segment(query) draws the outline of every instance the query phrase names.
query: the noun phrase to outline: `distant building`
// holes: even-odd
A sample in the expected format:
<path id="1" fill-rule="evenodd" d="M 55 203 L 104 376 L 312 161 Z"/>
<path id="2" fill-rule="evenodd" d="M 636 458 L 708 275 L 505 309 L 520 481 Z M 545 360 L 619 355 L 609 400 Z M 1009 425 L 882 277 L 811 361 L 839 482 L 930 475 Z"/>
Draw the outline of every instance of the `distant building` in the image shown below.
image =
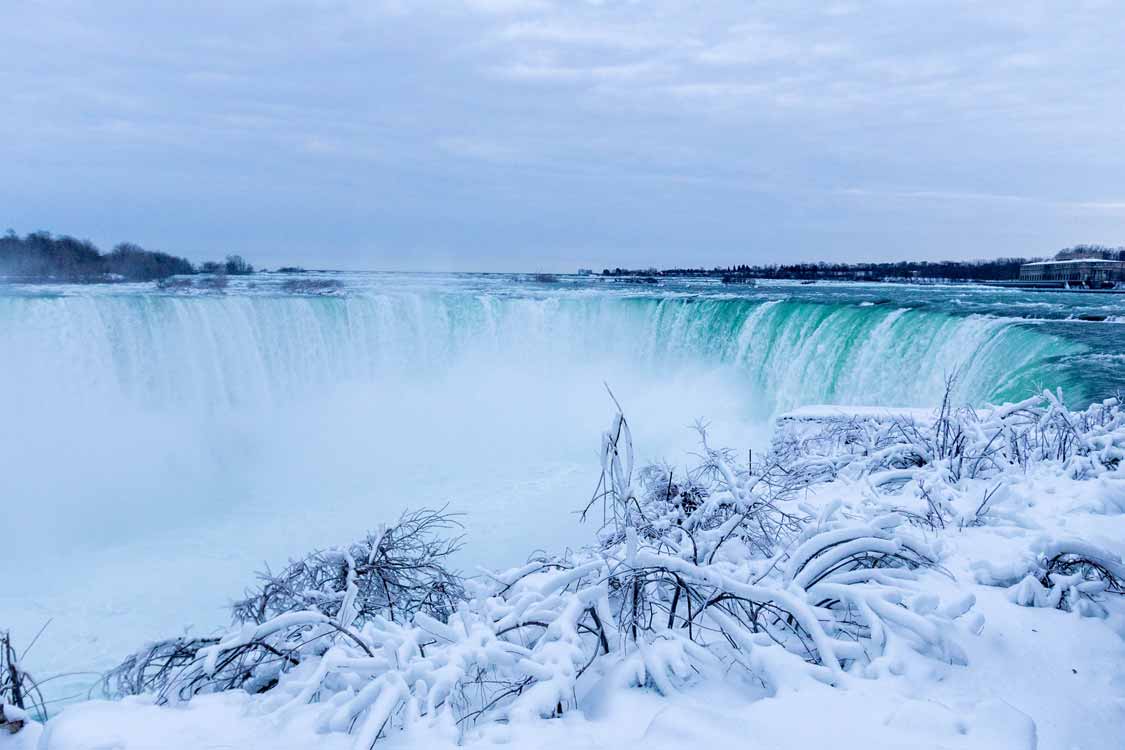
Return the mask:
<path id="1" fill-rule="evenodd" d="M 1020 282 L 1048 285 L 1062 285 L 1095 288 L 1106 288 L 1125 281 L 1125 261 L 1121 261 L 1087 258 L 1083 259 L 1057 260 L 1036 262 L 1021 265 Z"/>

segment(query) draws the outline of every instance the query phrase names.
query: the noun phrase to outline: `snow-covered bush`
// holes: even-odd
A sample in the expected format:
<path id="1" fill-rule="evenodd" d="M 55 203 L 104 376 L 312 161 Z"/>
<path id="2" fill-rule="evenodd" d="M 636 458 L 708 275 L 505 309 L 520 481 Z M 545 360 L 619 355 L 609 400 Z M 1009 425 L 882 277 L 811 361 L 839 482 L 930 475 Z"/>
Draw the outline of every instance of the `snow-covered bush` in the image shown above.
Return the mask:
<path id="1" fill-rule="evenodd" d="M 1060 393 L 1047 391 L 1018 403 L 984 409 L 952 408 L 948 395 L 932 420 L 898 417 L 882 420 L 858 418 L 832 421 L 799 437 L 775 441 L 770 471 L 809 485 L 837 479 L 862 485 L 875 506 L 893 510 L 915 526 L 928 530 L 981 526 L 994 521 L 994 506 L 1006 496 L 1006 487 L 1015 479 L 1041 470 L 1079 482 L 1116 474 L 1125 456 L 1125 412 L 1119 398 L 1111 398 L 1077 412 L 1066 410 Z M 1058 608 L 1087 615 L 1105 616 L 1104 594 L 1125 594 L 1123 569 L 1117 556 L 1085 541 L 1049 538 L 1036 540 L 1019 562 L 998 567 L 981 560 L 975 565 L 978 582 L 1007 587 L 1011 600 L 1022 605 Z"/>
<path id="2" fill-rule="evenodd" d="M 659 464 L 636 469 L 629 423 L 620 411 L 601 440 L 601 480 L 582 517 L 602 517 L 593 545 L 572 553 L 538 556 L 519 568 L 463 580 L 446 566 L 460 543 L 455 520 L 442 511 L 417 511 L 347 547 L 317 552 L 275 573 L 267 571 L 233 608 L 233 630 L 213 637 L 173 639 L 148 645 L 106 676 L 104 687 L 110 695 L 152 694 L 158 702 L 188 700 L 199 693 L 238 689 L 263 694 L 258 705 L 274 712 L 315 704 L 321 731 L 351 732 L 359 749 L 417 724 L 439 725 L 456 732 L 478 722 L 557 716 L 581 706 L 589 691 L 605 677 L 667 693 L 708 673 L 736 676 L 770 694 L 810 679 L 829 684 L 908 671 L 921 659 L 960 665 L 967 660 L 957 638 L 982 627 L 971 593 L 944 602 L 934 595 L 936 577 L 945 576 L 931 537 L 990 524 L 1010 478 L 1049 467 L 1079 481 L 1117 471 L 1125 451 L 1125 415 L 1116 399 L 1070 413 L 1056 394 L 1046 393 L 1018 404 L 983 410 L 952 409 L 948 398 L 932 420 L 837 423 L 776 448 L 767 463 L 753 472 L 728 451 L 712 448 L 702 427 L 700 462 L 687 470 Z M 1011 566 L 977 566 L 978 582 L 1007 587 L 1014 602 L 1104 615 L 1104 595 L 1125 593 L 1125 568 L 1118 557 L 1089 543 L 1045 541 Z M 860 501 L 805 505 L 805 492 L 830 479 L 861 488 Z"/>
<path id="3" fill-rule="evenodd" d="M 899 416 L 882 422 L 858 418 L 841 423 L 831 423 L 801 439 L 775 442 L 771 462 L 809 484 L 838 478 L 865 479 L 875 487 L 895 489 L 922 476 L 947 483 L 998 476 L 1016 467 L 1026 471 L 1044 462 L 1057 462 L 1068 476 L 1083 480 L 1117 468 L 1125 457 L 1125 411 L 1116 397 L 1075 413 L 1066 409 L 1060 393 L 1047 391 L 1017 403 L 983 409 L 953 408 L 948 395 L 932 421 Z"/>
<path id="4" fill-rule="evenodd" d="M 444 620 L 464 598 L 463 579 L 448 568 L 448 560 L 460 547 L 460 535 L 448 536 L 461 528 L 455 517 L 440 509 L 404 513 L 395 524 L 383 527 L 348 547 L 318 551 L 288 564 L 279 574 L 268 570 L 259 574 L 259 584 L 232 605 L 232 620 L 239 633 L 261 631 L 257 636 L 224 651 L 224 656 L 204 672 L 202 652 L 223 642 L 220 637 L 172 638 L 147 644 L 103 677 L 102 692 L 112 697 L 155 692 L 159 700 L 186 699 L 197 693 L 240 688 L 259 693 L 275 685 L 278 675 L 310 656 L 320 656 L 329 648 L 330 636 L 348 636 L 352 629 L 378 618 L 408 622 L 420 612 Z"/>
<path id="5" fill-rule="evenodd" d="M 1090 479 L 1115 471 L 1125 457 L 1125 412 L 1118 398 L 1108 399 L 1076 413 L 1066 410 L 1060 393 L 1048 391 L 1015 404 L 983 409 L 953 408 L 948 397 L 930 421 L 901 416 L 885 420 L 857 419 L 830 422 L 806 435 L 774 441 L 769 472 L 808 485 L 839 479 L 863 483 L 874 494 L 896 496 L 901 501 L 897 510 L 913 523 L 930 528 L 979 525 L 985 521 L 994 496 L 1007 479 L 1049 464 L 1054 472 L 1079 480 Z M 980 481 L 993 482 L 982 489 Z"/>
<path id="6" fill-rule="evenodd" d="M 351 618 L 362 622 L 381 614 L 392 621 L 408 619 L 418 611 L 444 620 L 463 598 L 463 581 L 447 568 L 447 561 L 461 546 L 461 536 L 447 537 L 460 529 L 457 519 L 441 509 L 405 513 L 393 526 L 385 526 L 349 547 L 319 551 L 301 560 L 292 562 L 277 575 L 268 570 L 259 574 L 260 584 L 232 606 L 235 622 L 260 624 L 280 614 L 301 610 L 314 610 L 336 619 L 344 606 L 352 608 Z M 352 583 L 356 589 L 355 597 L 348 601 L 344 595 Z"/>
<path id="7" fill-rule="evenodd" d="M 1005 586 L 1011 602 L 1025 606 L 1054 608 L 1084 615 L 1101 617 L 1108 614 L 1101 598 L 1103 594 L 1125 595 L 1125 564 L 1118 555 L 1088 542 L 1072 539 L 1039 539 L 1026 558 L 1006 566 L 998 566 L 982 561 L 974 565 L 978 582 L 988 585 Z"/>
<path id="8" fill-rule="evenodd" d="M 897 513 L 856 517 L 835 504 L 816 513 L 799 502 L 800 482 L 775 471 L 754 475 L 728 453 L 711 448 L 702 429 L 702 463 L 679 476 L 668 466 L 635 471 L 629 423 L 619 412 L 602 441 L 602 477 L 586 516 L 599 504 L 603 520 L 595 545 L 571 554 L 538 557 L 519 568 L 463 581 L 444 567 L 457 542 L 440 538 L 452 522 L 442 512 L 419 512 L 347 549 L 317 553 L 263 579 L 234 609 L 236 627 L 218 638 L 176 639 L 147 646 L 106 677 L 111 694 L 155 693 L 158 701 L 190 699 L 194 694 L 236 688 L 262 693 L 261 706 L 278 711 L 305 704 L 319 704 L 321 730 L 354 732 L 357 749 L 418 722 L 461 728 L 480 721 L 556 716 L 579 706 L 592 683 L 612 672 L 632 683 L 667 693 L 709 671 L 739 675 L 769 693 L 810 678 L 833 685 L 853 676 L 903 672 L 918 657 L 963 664 L 956 622 L 974 606 L 971 595 L 944 604 L 925 590 L 925 576 L 939 575 L 934 554 Z M 979 621 L 967 618 L 968 629 L 979 629 Z"/>
<path id="9" fill-rule="evenodd" d="M 608 522 L 602 532 L 600 554 L 610 562 L 611 588 L 618 592 L 617 620 L 636 641 L 640 632 L 687 631 L 688 637 L 725 662 L 741 664 L 769 688 L 790 677 L 769 669 L 764 649 L 777 648 L 808 663 L 807 674 L 832 682 L 845 669 L 877 670 L 888 653 L 909 642 L 914 650 L 954 662 L 964 658 L 956 644 L 942 636 L 951 621 L 968 611 L 970 599 L 939 611 L 935 601 L 922 597 L 917 608 L 912 597 L 916 569 L 934 566 L 933 554 L 902 526 L 902 518 L 892 513 L 864 520 L 844 517 L 836 504 L 815 515 L 797 503 L 799 485 L 773 470 L 756 476 L 734 462 L 730 452 L 712 449 L 702 429 L 703 462 L 677 483 L 670 469 L 644 470 L 635 489 L 631 481 L 632 448 L 627 423 L 620 414 L 603 440 L 603 477 L 601 498 L 616 509 L 602 513 Z"/>

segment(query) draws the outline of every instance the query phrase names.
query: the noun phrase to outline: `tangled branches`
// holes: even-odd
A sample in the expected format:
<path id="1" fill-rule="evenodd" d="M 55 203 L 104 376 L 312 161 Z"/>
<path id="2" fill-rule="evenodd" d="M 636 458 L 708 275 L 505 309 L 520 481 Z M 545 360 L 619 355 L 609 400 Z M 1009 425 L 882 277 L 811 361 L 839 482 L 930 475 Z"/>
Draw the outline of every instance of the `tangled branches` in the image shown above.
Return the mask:
<path id="1" fill-rule="evenodd" d="M 365 621 L 379 615 L 387 616 L 391 621 L 408 619 L 416 611 L 441 619 L 447 618 L 463 595 L 461 579 L 445 567 L 447 560 L 461 547 L 461 537 L 445 538 L 449 533 L 459 528 L 457 521 L 442 509 L 407 512 L 393 526 L 385 527 L 348 547 L 315 552 L 301 560 L 292 562 L 277 574 L 267 570 L 259 575 L 260 584 L 232 606 L 234 622 L 260 624 L 283 613 L 302 610 L 315 610 L 331 618 L 339 616 L 350 582 L 356 587 L 355 599 L 347 603 L 354 609 L 353 618 Z"/>
<path id="2" fill-rule="evenodd" d="M 929 419 L 869 415 L 813 420 L 814 426 L 790 425 L 774 443 L 773 458 L 786 472 L 808 484 L 841 478 L 862 485 L 875 505 L 892 505 L 906 521 L 931 533 L 949 526 L 964 529 L 1005 522 L 996 506 L 1005 506 L 1009 483 L 1048 464 L 1053 474 L 1079 481 L 1096 478 L 1118 470 L 1125 455 L 1125 412 L 1119 398 L 1111 398 L 1078 412 L 1067 410 L 1058 392 L 1046 391 L 1020 402 L 987 409 L 954 409 L 947 394 L 940 409 Z M 1008 587 L 1010 598 L 1021 605 L 1057 608 L 1095 616 L 1105 616 L 1105 594 L 1121 593 L 1123 577 L 1115 556 L 1081 541 L 1042 541 L 1024 559 L 1009 567 L 976 563 L 979 582 Z"/>
<path id="3" fill-rule="evenodd" d="M 1101 594 L 1125 595 L 1125 565 L 1118 556 L 1093 545 L 1075 540 L 1061 540 L 1041 544 L 1022 578 L 1008 587 L 1008 595 L 1013 602 L 1026 606 L 1044 607 L 1076 612 L 1085 616 L 1103 617 L 1108 613 L 1100 600 Z"/>
<path id="4" fill-rule="evenodd" d="M 948 394 L 936 414 L 927 419 L 901 415 L 811 419 L 812 426 L 787 423 L 775 439 L 771 458 L 786 478 L 807 486 L 840 478 L 865 484 L 873 494 L 898 495 L 905 503 L 899 509 L 910 522 L 934 530 L 952 524 L 959 527 L 984 525 L 994 497 L 1007 476 L 1027 473 L 1050 461 L 1064 474 L 1078 480 L 1089 479 L 1117 469 L 1125 455 L 1125 412 L 1118 398 L 1108 399 L 1080 412 L 1067 411 L 1059 393 L 1047 392 L 1014 404 L 982 410 L 954 409 Z M 964 497 L 966 489 L 974 479 L 992 483 L 973 498 Z"/>
<path id="5" fill-rule="evenodd" d="M 1080 480 L 1117 467 L 1125 456 L 1125 411 L 1117 397 L 1098 403 L 1081 412 L 1067 411 L 1060 394 L 1049 391 L 1017 403 L 985 410 L 953 409 L 948 396 L 932 420 L 919 420 L 909 416 L 892 416 L 883 419 L 864 416 L 826 420 L 809 434 L 798 437 L 789 435 L 775 441 L 772 458 L 811 484 L 843 476 L 850 479 L 867 478 L 874 486 L 895 489 L 923 474 L 934 474 L 949 482 L 994 476 L 1016 467 L 1026 471 L 1040 462 L 1058 461 L 1069 475 Z"/>
<path id="6" fill-rule="evenodd" d="M 46 704 L 38 684 L 21 666 L 20 657 L 11 641 L 10 633 L 3 631 L 0 635 L 0 730 L 13 734 L 22 730 L 35 713 L 41 720 L 47 717 Z"/>
<path id="7" fill-rule="evenodd" d="M 362 644 L 351 628 L 376 619 L 407 621 L 420 612 L 444 620 L 464 597 L 463 580 L 447 567 L 449 558 L 460 548 L 460 536 L 447 536 L 460 528 L 457 518 L 441 509 L 405 513 L 394 525 L 384 527 L 348 547 L 317 551 L 288 565 L 277 574 L 267 570 L 259 575 L 259 584 L 231 606 L 238 644 L 232 645 L 231 637 L 176 638 L 150 643 L 103 676 L 101 692 L 114 697 L 154 692 L 161 703 L 170 699 L 185 700 L 198 693 L 235 689 L 262 692 L 275 686 L 280 675 L 306 658 L 322 656 L 334 636 L 342 635 Z M 222 658 L 206 661 L 217 649 L 222 649 Z"/>
<path id="8" fill-rule="evenodd" d="M 915 651 L 958 663 L 964 658 L 958 646 L 943 636 L 949 623 L 971 608 L 971 599 L 941 610 L 929 597 L 912 597 L 908 591 L 917 570 L 935 565 L 931 552 L 900 529 L 902 518 L 890 514 L 862 524 L 838 517 L 835 505 L 814 518 L 794 506 L 795 483 L 778 481 L 781 475 L 769 470 L 755 476 L 734 464 L 729 453 L 711 449 L 702 430 L 703 462 L 678 487 L 665 469 L 642 471 L 638 488 L 607 459 L 611 502 L 622 508 L 611 517 L 627 521 L 623 530 L 609 527 L 602 535 L 601 555 L 607 560 L 608 583 L 617 621 L 627 638 L 621 648 L 678 632 L 722 662 L 741 664 L 766 687 L 774 687 L 796 669 L 791 664 L 780 672 L 768 666 L 777 661 L 762 657 L 767 647 L 804 661 L 810 675 L 832 683 L 856 662 L 877 673 L 881 657 L 907 643 Z M 614 429 L 602 444 L 628 439 L 628 432 Z M 627 447 L 604 450 L 606 457 L 631 453 Z"/>
<path id="9" fill-rule="evenodd" d="M 218 642 L 219 638 L 186 638 L 182 637 L 154 642 L 129 655 L 117 666 L 103 675 L 100 687 L 103 694 L 113 697 L 151 693 L 160 693 L 198 658 L 199 651 L 204 647 Z M 183 693 L 188 696 L 193 695 L 195 686 L 190 683 L 184 686 Z M 234 687 L 239 686 L 240 682 L 232 677 L 228 682 Z"/>
<path id="10" fill-rule="evenodd" d="M 278 711 L 317 703 L 321 730 L 353 732 L 357 750 L 423 721 L 464 728 L 475 722 L 561 715 L 577 706 L 593 682 L 615 669 L 633 682 L 667 693 L 704 672 L 738 673 L 770 692 L 796 680 L 812 679 L 836 685 L 850 674 L 871 676 L 904 670 L 913 657 L 963 663 L 954 623 L 973 607 L 972 596 L 945 605 L 920 590 L 923 575 L 936 567 L 935 557 L 896 514 L 849 519 L 836 504 L 815 514 L 798 502 L 799 481 L 771 469 L 754 475 L 728 452 L 712 449 L 701 428 L 702 461 L 681 474 L 663 465 L 635 472 L 630 426 L 620 411 L 602 440 L 602 475 L 585 515 L 600 501 L 603 519 L 596 545 L 573 554 L 539 557 L 519 568 L 463 582 L 443 566 L 459 542 L 441 539 L 453 522 L 441 512 L 422 511 L 345 549 L 316 553 L 271 575 L 234 606 L 236 628 L 219 638 L 164 641 L 138 653 L 106 678 L 110 693 L 156 692 L 158 700 L 189 699 L 197 693 L 237 688 L 263 693 L 262 706 Z"/>

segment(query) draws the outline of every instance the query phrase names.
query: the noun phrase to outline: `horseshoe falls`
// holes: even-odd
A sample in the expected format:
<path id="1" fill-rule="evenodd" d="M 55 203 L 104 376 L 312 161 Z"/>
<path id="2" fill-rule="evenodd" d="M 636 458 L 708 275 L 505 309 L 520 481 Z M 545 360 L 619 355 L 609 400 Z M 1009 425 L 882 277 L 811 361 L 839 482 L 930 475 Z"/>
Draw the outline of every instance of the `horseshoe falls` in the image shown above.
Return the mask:
<path id="1" fill-rule="evenodd" d="M 609 386 L 633 424 L 639 460 L 678 461 L 698 444 L 692 425 L 702 420 L 717 444 L 758 452 L 767 444 L 772 416 L 797 406 L 820 403 L 930 407 L 939 402 L 950 377 L 959 404 L 1018 400 L 1041 388 L 1059 388 L 1075 407 L 1108 395 L 1122 379 L 1120 304 L 1113 296 L 1045 295 L 982 288 L 780 284 L 738 289 L 702 281 L 641 285 L 567 276 L 552 284 L 499 275 L 332 274 L 341 286 L 330 294 L 289 294 L 282 275 L 262 275 L 233 281 L 225 293 L 167 293 L 142 285 L 0 289 L 0 462 L 6 522 L 19 530 L 4 551 L 10 565 L 26 564 L 32 549 L 44 576 L 20 576 L 0 596 L 13 628 L 32 632 L 54 616 L 45 666 L 101 668 L 148 638 L 179 632 L 186 621 L 205 631 L 224 621 L 222 607 L 250 571 L 317 547 L 347 542 L 410 508 L 446 505 L 463 516 L 473 555 L 463 566 L 518 564 L 530 548 L 561 549 L 589 536 L 576 519 L 596 482 L 598 438 L 613 412 Z"/>
<path id="2" fill-rule="evenodd" d="M 388 383 L 399 377 L 430 380 L 470 363 L 502 369 L 557 369 L 593 364 L 642 370 L 655 379 L 700 369 L 740 383 L 746 407 L 760 416 L 807 403 L 929 405 L 941 397 L 946 376 L 957 376 L 956 395 L 970 404 L 1016 398 L 1041 385 L 1062 386 L 1080 399 L 1090 396 L 1088 384 L 1059 365 L 1085 347 L 1063 337 L 1043 333 L 1024 321 L 979 314 L 959 315 L 900 307 L 785 300 L 599 295 L 522 297 L 476 294 L 409 294 L 316 297 L 123 295 L 78 297 L 0 298 L 0 342 L 7 359 L 5 393 L 99 400 L 138 409 L 206 412 L 274 408 L 346 385 Z"/>

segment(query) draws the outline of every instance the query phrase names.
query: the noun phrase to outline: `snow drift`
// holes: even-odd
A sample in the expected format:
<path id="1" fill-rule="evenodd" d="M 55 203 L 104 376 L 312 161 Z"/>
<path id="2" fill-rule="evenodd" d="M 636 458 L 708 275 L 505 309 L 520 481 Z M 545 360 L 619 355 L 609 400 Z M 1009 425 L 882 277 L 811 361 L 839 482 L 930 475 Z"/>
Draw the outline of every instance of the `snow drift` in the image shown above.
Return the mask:
<path id="1" fill-rule="evenodd" d="M 1071 697 L 1060 682 L 1029 695 L 1014 679 L 1023 667 L 995 658 L 997 649 L 1023 648 L 1028 621 L 1053 634 L 1030 662 L 1056 676 L 1062 666 L 1100 681 L 1124 651 L 1122 536 L 1101 534 L 1095 516 L 1121 530 L 1120 468 L 1125 452 L 1125 411 L 1114 398 L 1075 413 L 1050 391 L 1016 404 L 956 410 L 949 399 L 927 419 L 908 413 L 826 420 L 777 437 L 769 459 L 750 466 L 711 444 L 700 426 L 700 463 L 687 469 L 635 465 L 629 421 L 619 412 L 602 438 L 600 483 L 584 514 L 598 529 L 594 544 L 582 550 L 535 555 L 522 567 L 465 578 L 448 569 L 448 556 L 458 543 L 456 518 L 437 510 L 410 514 L 350 546 L 315 553 L 263 578 L 233 608 L 235 626 L 225 633 L 149 643 L 106 677 L 105 690 L 132 709 L 118 715 L 127 724 L 149 704 L 230 706 L 230 691 L 251 696 L 233 725 L 267 715 L 364 749 L 380 742 L 473 742 L 507 726 L 547 745 L 554 731 L 541 720 L 593 721 L 611 714 L 631 687 L 657 696 L 671 712 L 722 685 L 723 698 L 788 707 L 776 721 L 797 748 L 807 734 L 792 722 L 801 705 L 841 707 L 860 694 L 874 705 L 902 704 L 877 731 L 865 726 L 876 747 L 901 733 L 919 747 L 1027 747 L 1106 742 L 1121 726 L 1122 680 L 1094 682 L 1087 696 Z M 68 748 L 111 714 L 69 709 L 47 725 L 43 747 Z M 1075 641 L 1065 658 L 1059 639 Z M 1011 641 L 1001 647 L 990 631 Z"/>

